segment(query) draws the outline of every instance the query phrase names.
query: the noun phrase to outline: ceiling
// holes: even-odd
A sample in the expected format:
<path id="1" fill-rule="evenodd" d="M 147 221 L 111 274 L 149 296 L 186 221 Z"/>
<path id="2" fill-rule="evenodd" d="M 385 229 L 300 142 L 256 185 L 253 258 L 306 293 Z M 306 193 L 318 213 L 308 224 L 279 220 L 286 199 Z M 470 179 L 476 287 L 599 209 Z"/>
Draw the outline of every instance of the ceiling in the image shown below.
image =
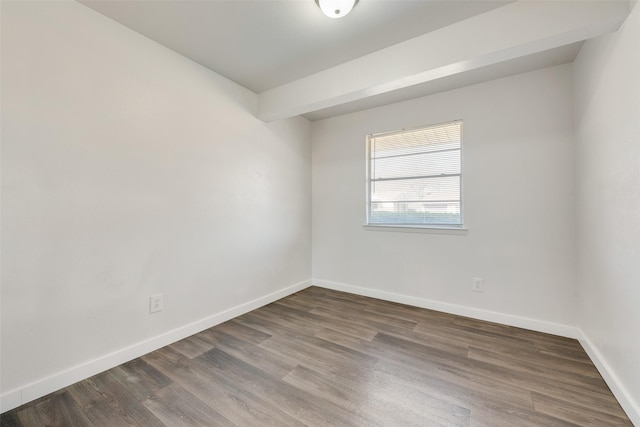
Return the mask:
<path id="1" fill-rule="evenodd" d="M 295 83 L 298 92 L 302 90 L 312 91 L 317 77 L 327 73 L 339 74 L 343 64 L 356 63 L 402 43 L 429 34 L 436 34 L 452 24 L 460 23 L 482 14 L 496 13 L 513 2 L 507 1 L 461 0 L 361 0 L 349 15 L 340 19 L 330 19 L 323 15 L 313 0 L 99 0 L 88 0 L 81 3 L 214 71 L 264 97 L 267 120 L 299 115 L 315 120 L 385 104 L 525 71 L 573 61 L 580 47 L 583 37 L 575 37 L 538 49 L 523 49 L 521 54 L 444 75 L 408 84 L 392 84 L 389 89 L 363 90 L 350 89 L 340 96 L 320 100 L 309 92 L 311 98 L 294 100 L 288 87 Z M 352 75 L 366 71 L 351 67 L 344 70 Z M 431 52 L 416 50 L 420 56 L 428 57 Z M 289 108 L 282 107 L 282 102 L 297 103 Z M 381 66 L 396 67 L 387 60 Z M 279 107 L 271 107 L 274 101 Z"/>

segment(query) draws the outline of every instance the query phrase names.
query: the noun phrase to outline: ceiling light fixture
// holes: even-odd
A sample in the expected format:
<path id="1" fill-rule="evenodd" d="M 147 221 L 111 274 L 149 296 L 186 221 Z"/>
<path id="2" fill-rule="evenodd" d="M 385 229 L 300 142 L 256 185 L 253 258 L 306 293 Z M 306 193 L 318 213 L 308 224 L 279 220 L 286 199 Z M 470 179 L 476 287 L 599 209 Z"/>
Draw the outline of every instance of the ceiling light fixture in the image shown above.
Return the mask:
<path id="1" fill-rule="evenodd" d="M 353 8 L 357 4 L 359 0 L 314 0 L 324 14 L 331 18 L 340 18 L 346 16 Z"/>

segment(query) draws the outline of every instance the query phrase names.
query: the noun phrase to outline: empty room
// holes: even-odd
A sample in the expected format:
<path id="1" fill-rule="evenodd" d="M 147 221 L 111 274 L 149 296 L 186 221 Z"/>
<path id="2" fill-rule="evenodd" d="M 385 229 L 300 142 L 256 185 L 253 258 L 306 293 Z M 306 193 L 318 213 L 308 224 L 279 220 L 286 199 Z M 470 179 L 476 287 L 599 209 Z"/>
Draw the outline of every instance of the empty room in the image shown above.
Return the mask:
<path id="1" fill-rule="evenodd" d="M 1 34 L 0 426 L 640 426 L 640 6 L 633 0 L 0 0 Z"/>

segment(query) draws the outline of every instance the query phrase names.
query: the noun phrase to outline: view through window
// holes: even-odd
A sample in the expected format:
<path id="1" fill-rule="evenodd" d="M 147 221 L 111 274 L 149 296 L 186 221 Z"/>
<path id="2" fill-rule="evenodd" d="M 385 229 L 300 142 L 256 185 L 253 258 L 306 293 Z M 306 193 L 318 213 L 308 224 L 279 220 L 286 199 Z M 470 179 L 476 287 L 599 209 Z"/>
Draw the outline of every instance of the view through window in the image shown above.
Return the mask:
<path id="1" fill-rule="evenodd" d="M 415 129 L 371 135 L 367 139 L 367 225 L 393 225 L 426 227 L 430 226 L 443 227 L 461 227 L 463 222 L 461 190 L 462 180 L 461 160 L 462 142 L 462 120 Z"/>

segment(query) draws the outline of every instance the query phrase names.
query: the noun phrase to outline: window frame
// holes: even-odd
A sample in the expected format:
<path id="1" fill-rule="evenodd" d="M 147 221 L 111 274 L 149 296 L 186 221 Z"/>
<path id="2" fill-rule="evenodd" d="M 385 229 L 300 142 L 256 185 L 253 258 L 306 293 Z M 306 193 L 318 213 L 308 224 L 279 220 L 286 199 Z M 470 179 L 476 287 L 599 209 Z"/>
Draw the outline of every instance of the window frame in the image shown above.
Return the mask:
<path id="1" fill-rule="evenodd" d="M 365 190 L 366 194 L 365 199 L 365 219 L 364 228 L 368 230 L 397 231 L 414 232 L 423 232 L 441 234 L 466 234 L 464 210 L 464 178 L 463 180 L 464 162 L 463 150 L 464 142 L 464 128 L 462 119 L 454 120 L 392 131 L 369 134 L 366 137 L 365 161 L 366 165 L 365 172 Z M 456 123 L 460 123 L 460 168 L 459 172 L 460 184 L 459 193 L 460 197 L 459 201 L 460 207 L 460 224 L 445 224 L 427 223 L 423 224 L 415 223 L 373 223 L 370 221 L 371 215 L 371 190 L 372 180 L 371 176 L 372 166 L 372 140 L 377 137 L 398 134 L 450 125 Z"/>

